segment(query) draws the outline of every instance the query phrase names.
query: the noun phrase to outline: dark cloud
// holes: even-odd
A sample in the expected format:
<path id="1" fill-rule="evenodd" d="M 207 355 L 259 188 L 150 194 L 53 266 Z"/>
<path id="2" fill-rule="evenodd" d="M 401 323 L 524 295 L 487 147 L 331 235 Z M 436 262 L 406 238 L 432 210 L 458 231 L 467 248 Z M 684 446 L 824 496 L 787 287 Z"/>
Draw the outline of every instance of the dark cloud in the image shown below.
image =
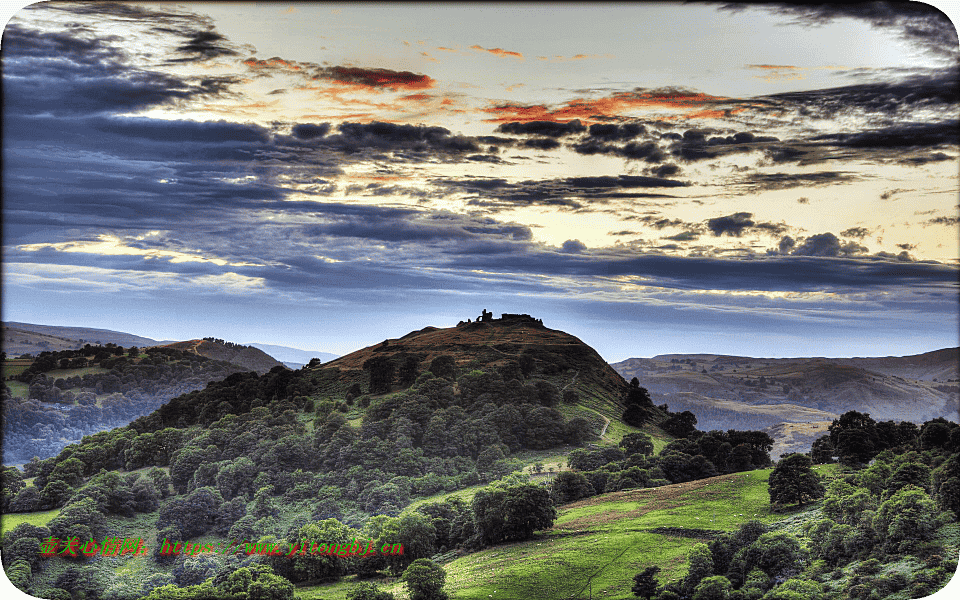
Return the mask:
<path id="1" fill-rule="evenodd" d="M 753 227 L 755 223 L 752 219 L 752 213 L 739 212 L 734 214 L 726 216 L 714 218 L 707 221 L 707 227 L 716 237 L 725 234 L 736 237 L 740 237 L 744 231 Z"/>
<path id="2" fill-rule="evenodd" d="M 659 230 L 668 227 L 690 226 L 687 223 L 679 219 L 670 219 L 653 215 L 648 215 L 637 219 L 638 220 L 645 223 L 649 226 Z"/>
<path id="3" fill-rule="evenodd" d="M 546 121 L 515 122 L 503 123 L 497 127 L 496 131 L 500 133 L 505 133 L 517 135 L 533 135 L 551 137 L 560 137 L 580 133 L 587 130 L 579 120 L 575 119 L 565 123 Z"/>
<path id="4" fill-rule="evenodd" d="M 534 138 L 521 141 L 521 145 L 528 148 L 543 150 L 549 150 L 554 149 L 560 146 L 560 142 L 552 138 Z"/>
<path id="5" fill-rule="evenodd" d="M 667 198 L 672 196 L 642 192 L 622 191 L 640 188 L 685 187 L 688 183 L 675 180 L 641 176 L 622 175 L 618 176 L 575 177 L 534 181 L 510 182 L 501 178 L 436 179 L 431 182 L 440 188 L 474 197 L 468 200 L 471 204 L 492 208 L 498 205 L 529 205 L 556 206 L 578 209 L 584 208 L 584 203 L 589 201 L 604 202 L 614 199 Z"/>
<path id="6" fill-rule="evenodd" d="M 930 219 L 924 222 L 924 225 L 940 225 L 955 226 L 960 224 L 960 217 L 954 216 L 941 216 L 934 218 Z"/>
<path id="7" fill-rule="evenodd" d="M 938 148 L 957 145 L 960 140 L 960 121 L 952 120 L 951 121 L 931 123 L 905 123 L 886 128 L 850 134 L 831 134 L 816 136 L 810 139 L 814 143 L 823 143 L 827 145 L 861 149 Z"/>
<path id="8" fill-rule="evenodd" d="M 779 236 L 790 228 L 784 224 L 778 224 L 767 222 L 756 222 L 752 219 L 753 213 L 739 212 L 729 215 L 710 219 L 706 221 L 706 226 L 715 236 L 728 235 L 734 237 L 740 237 L 747 231 Z"/>
<path id="9" fill-rule="evenodd" d="M 327 137 L 323 143 L 333 145 L 347 151 L 354 151 L 363 148 L 378 148 L 395 150 L 410 150 L 422 152 L 435 151 L 446 153 L 480 152 L 480 147 L 475 141 L 464 136 L 454 135 L 444 127 L 373 122 L 368 124 L 354 123 L 343 123 L 338 127 L 339 135 Z"/>
<path id="10" fill-rule="evenodd" d="M 225 37 L 214 31 L 207 31 L 199 31 L 188 35 L 187 42 L 177 47 L 178 52 L 196 55 L 204 59 L 214 58 L 221 56 L 233 56 L 239 53 L 231 47 Z"/>
<path id="11" fill-rule="evenodd" d="M 581 177 L 568 178 L 563 180 L 576 187 L 587 188 L 626 188 L 649 187 L 681 187 L 689 185 L 688 183 L 668 179 L 642 176 L 620 175 L 615 177 L 609 176 Z"/>
<path id="12" fill-rule="evenodd" d="M 125 63 L 127 56 L 110 45 L 119 42 L 117 36 L 94 39 L 85 38 L 82 31 L 37 31 L 10 24 L 4 34 L 3 46 L 4 64 L 4 117 L 23 115 L 46 115 L 65 116 L 97 113 L 104 114 L 132 111 L 194 99 L 209 99 L 225 94 L 238 79 L 230 77 L 178 77 L 164 73 L 131 67 Z"/>
<path id="13" fill-rule="evenodd" d="M 823 172 L 805 173 L 754 173 L 740 180 L 737 184 L 757 190 L 786 189 L 796 187 L 809 187 L 842 183 L 856 180 L 857 176 L 848 172 L 824 171 Z"/>
<path id="14" fill-rule="evenodd" d="M 574 239 L 575 240 L 568 240 L 563 243 L 561 248 L 561 252 L 575 254 L 579 254 L 583 252 L 587 249 L 587 246 L 578 240 Z"/>
<path id="15" fill-rule="evenodd" d="M 932 6 L 918 2 L 866 2 L 801 4 L 795 3 L 773 3 L 753 4 L 736 2 L 723 5 L 722 10 L 738 11 L 748 7 L 767 10 L 791 19 L 795 23 L 817 26 L 829 23 L 837 19 L 850 18 L 864 21 L 877 28 L 891 28 L 897 30 L 902 39 L 936 56 L 956 60 L 958 47 L 957 32 L 949 18 Z"/>
<path id="16" fill-rule="evenodd" d="M 681 160 L 692 161 L 711 159 L 730 154 L 748 152 L 765 148 L 768 143 L 779 142 L 779 138 L 768 136 L 759 136 L 751 132 L 739 132 L 729 136 L 710 136 L 711 130 L 692 129 L 681 134 L 671 133 L 662 134 L 662 139 L 669 140 L 669 150 L 672 155 Z"/>
<path id="17" fill-rule="evenodd" d="M 674 164 L 665 164 L 654 168 L 649 172 L 658 177 L 669 177 L 674 176 L 680 173 L 681 169 L 680 167 Z"/>
<path id="18" fill-rule="evenodd" d="M 594 124 L 589 127 L 588 137 L 608 142 L 611 141 L 620 141 L 635 138 L 647 132 L 643 125 L 634 123 L 628 124 Z"/>
<path id="19" fill-rule="evenodd" d="M 663 150 L 654 142 L 631 142 L 621 146 L 609 144 L 600 143 L 588 138 L 586 141 L 575 144 L 571 147 L 577 153 L 585 155 L 604 154 L 618 156 L 628 160 L 642 160 L 652 163 L 662 162 L 668 157 Z"/>
<path id="20" fill-rule="evenodd" d="M 945 110 L 952 112 L 960 97 L 957 66 L 932 71 L 899 78 L 893 81 L 882 81 L 842 86 L 831 88 L 782 93 L 765 96 L 759 99 L 767 102 L 767 109 L 774 112 L 789 109 L 799 110 L 801 116 L 828 119 L 858 111 L 895 117 L 899 115 L 910 115 L 920 111 L 939 112 Z"/>
<path id="21" fill-rule="evenodd" d="M 869 229 L 862 227 L 853 227 L 855 228 L 850 228 L 841 232 L 841 236 L 846 237 L 855 237 L 859 239 L 862 239 L 868 235 L 869 235 L 870 231 Z"/>
<path id="22" fill-rule="evenodd" d="M 675 241 L 694 241 L 699 239 L 699 234 L 691 231 L 685 231 L 675 235 L 666 237 L 665 239 Z"/>
<path id="23" fill-rule="evenodd" d="M 848 256 L 866 253 L 868 249 L 861 245 L 854 242 L 842 242 L 832 233 L 827 233 L 819 234 L 808 237 L 804 242 L 792 250 L 792 255 L 797 256 L 830 257 L 835 257 Z"/>
<path id="24" fill-rule="evenodd" d="M 307 140 L 325 136 L 330 130 L 330 123 L 314 124 L 305 123 L 293 125 L 292 134 L 299 139 Z"/>

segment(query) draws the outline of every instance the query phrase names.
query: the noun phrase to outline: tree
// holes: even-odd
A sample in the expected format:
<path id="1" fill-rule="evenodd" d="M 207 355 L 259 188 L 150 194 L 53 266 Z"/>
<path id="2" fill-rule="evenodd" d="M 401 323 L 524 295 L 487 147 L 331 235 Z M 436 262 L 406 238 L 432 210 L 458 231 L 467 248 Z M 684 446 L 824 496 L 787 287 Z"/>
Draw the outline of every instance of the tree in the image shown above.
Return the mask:
<path id="1" fill-rule="evenodd" d="M 551 503 L 548 491 L 544 488 L 530 483 L 507 485 L 498 482 L 478 491 L 474 497 L 472 504 L 476 529 L 484 543 L 493 544 L 508 540 L 520 540 L 529 539 L 535 530 L 551 527 L 556 517 L 556 510 Z"/>
<path id="2" fill-rule="evenodd" d="M 450 355 L 439 355 L 430 362 L 429 371 L 438 378 L 454 379 L 456 376 L 456 363 L 454 357 Z"/>
<path id="3" fill-rule="evenodd" d="M 769 491 L 771 504 L 782 505 L 796 503 L 802 506 L 805 501 L 813 500 L 823 496 L 824 490 L 817 475 L 811 468 L 811 460 L 808 456 L 794 453 L 782 458 L 774 469 L 769 478 Z"/>
<path id="4" fill-rule="evenodd" d="M 833 457 L 835 453 L 835 449 L 829 436 L 822 436 L 814 441 L 811 447 L 810 455 L 813 463 L 818 464 L 830 464 L 834 462 Z"/>
<path id="5" fill-rule="evenodd" d="M 659 426 L 669 434 L 679 438 L 685 438 L 696 430 L 697 418 L 691 411 L 685 411 L 673 415 Z"/>
<path id="6" fill-rule="evenodd" d="M 410 600 L 447 600 L 448 594 L 443 589 L 446 574 L 442 567 L 429 559 L 423 558 L 416 560 L 405 570 L 401 579 L 405 582 L 410 594 Z"/>
<path id="7" fill-rule="evenodd" d="M 645 422 L 648 416 L 646 411 L 640 406 L 636 404 L 629 404 L 622 414 L 622 420 L 629 425 L 636 427 L 641 427 Z"/>
<path id="8" fill-rule="evenodd" d="M 695 589 L 692 596 L 692 600 L 729 600 L 732 587 L 731 583 L 725 576 L 710 576 L 702 579 Z"/>
<path id="9" fill-rule="evenodd" d="M 858 466 L 869 462 L 881 448 L 877 448 L 880 442 L 876 427 L 876 423 L 868 414 L 855 411 L 848 411 L 832 423 L 829 429 L 830 440 L 834 447 L 841 463 L 853 466 Z"/>
<path id="10" fill-rule="evenodd" d="M 553 480 L 551 484 L 551 493 L 557 504 L 562 504 L 575 501 L 585 497 L 591 496 L 596 494 L 596 492 L 585 476 L 581 473 L 573 471 L 561 471 Z"/>
<path id="11" fill-rule="evenodd" d="M 393 594 L 381 589 L 375 584 L 371 582 L 361 582 L 347 593 L 346 600 L 394 600 Z"/>
<path id="12" fill-rule="evenodd" d="M 692 594 L 697 586 L 703 578 L 712 575 L 714 567 L 711 553 L 707 545 L 702 543 L 697 543 L 691 550 L 689 558 L 689 564 L 687 576 L 684 579 L 682 585 L 687 595 Z"/>
<path id="13" fill-rule="evenodd" d="M 650 566 L 634 576 L 634 583 L 631 590 L 635 596 L 649 600 L 656 594 L 659 583 L 658 584 L 657 575 L 660 571 L 660 567 L 656 566 Z"/>
<path id="14" fill-rule="evenodd" d="M 363 369 L 370 371 L 370 381 L 369 390 L 371 394 L 379 394 L 391 391 L 390 387 L 393 381 L 395 368 L 393 362 L 390 358 L 383 356 L 376 356 L 364 362 Z"/>
<path id="15" fill-rule="evenodd" d="M 883 541 L 885 551 L 889 553 L 903 553 L 915 549 L 922 542 L 931 540 L 942 523 L 943 517 L 935 503 L 923 489 L 911 485 L 907 485 L 881 504 L 877 512 L 874 525 L 877 534 Z"/>
<path id="16" fill-rule="evenodd" d="M 645 456 L 652 456 L 654 448 L 651 438 L 645 434 L 641 433 L 630 433 L 623 437 L 618 446 L 624 449 L 624 454 L 628 456 L 639 453 Z"/>

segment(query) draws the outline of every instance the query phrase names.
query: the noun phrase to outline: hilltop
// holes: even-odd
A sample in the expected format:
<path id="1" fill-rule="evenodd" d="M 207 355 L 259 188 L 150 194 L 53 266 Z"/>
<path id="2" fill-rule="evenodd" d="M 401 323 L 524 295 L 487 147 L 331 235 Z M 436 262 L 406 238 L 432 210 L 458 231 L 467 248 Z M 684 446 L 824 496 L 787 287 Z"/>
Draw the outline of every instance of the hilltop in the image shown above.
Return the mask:
<path id="1" fill-rule="evenodd" d="M 283 366 L 282 362 L 277 360 L 258 348 L 251 346 L 245 346 L 207 338 L 209 339 L 198 339 L 167 344 L 162 347 L 179 350 L 219 361 L 231 363 L 262 374 L 277 366 Z"/>
<path id="2" fill-rule="evenodd" d="M 504 318 L 462 323 L 454 327 L 440 328 L 429 326 L 354 352 L 323 364 L 322 369 L 336 369 L 345 378 L 357 377 L 366 369 L 372 359 L 384 359 L 397 363 L 401 361 L 415 361 L 417 375 L 426 371 L 433 360 L 444 355 L 452 357 L 458 369 L 507 369 L 518 368 L 537 372 L 548 378 L 558 377 L 564 385 L 578 384 L 618 398 L 626 392 L 627 382 L 601 358 L 595 350 L 573 335 L 545 327 L 542 322 L 527 315 L 508 315 Z"/>

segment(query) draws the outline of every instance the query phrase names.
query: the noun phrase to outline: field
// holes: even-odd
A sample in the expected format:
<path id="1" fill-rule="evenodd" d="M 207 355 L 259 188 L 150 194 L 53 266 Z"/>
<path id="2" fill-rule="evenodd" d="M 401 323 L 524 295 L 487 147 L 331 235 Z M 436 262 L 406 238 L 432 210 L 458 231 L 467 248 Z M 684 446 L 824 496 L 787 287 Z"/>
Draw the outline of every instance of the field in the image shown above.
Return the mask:
<path id="1" fill-rule="evenodd" d="M 501 545 L 463 556 L 443 565 L 447 573 L 447 592 L 459 600 L 536 598 L 542 600 L 597 597 L 612 599 L 634 599 L 631 589 L 633 576 L 647 566 L 661 566 L 660 580 L 664 582 L 685 576 L 687 555 L 694 544 L 707 541 L 715 533 L 735 530 L 744 522 L 755 519 L 768 524 L 784 519 L 787 515 L 771 511 L 767 485 L 770 469 L 725 475 L 681 484 L 605 494 L 562 506 L 558 510 L 558 518 L 553 528 L 539 533 L 530 541 Z M 296 596 L 304 600 L 342 598 L 357 581 L 347 578 L 335 584 L 299 587 Z M 385 581 L 381 584 L 400 598 L 407 592 L 400 582 Z M 821 466 L 816 469 L 829 478 L 836 466 Z"/>
<path id="2" fill-rule="evenodd" d="M 51 509 L 53 510 L 25 513 L 11 513 L 3 514 L 0 523 L 0 531 L 5 532 L 9 531 L 22 523 L 28 523 L 35 526 L 43 526 L 59 514 L 59 509 Z"/>

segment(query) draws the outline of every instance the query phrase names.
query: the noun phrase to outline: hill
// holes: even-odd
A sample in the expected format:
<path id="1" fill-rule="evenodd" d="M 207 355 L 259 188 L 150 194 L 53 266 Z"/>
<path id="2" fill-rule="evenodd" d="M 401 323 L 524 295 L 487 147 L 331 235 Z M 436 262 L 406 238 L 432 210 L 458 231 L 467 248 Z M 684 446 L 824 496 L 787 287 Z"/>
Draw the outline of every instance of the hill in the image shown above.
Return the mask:
<path id="1" fill-rule="evenodd" d="M 548 378 L 557 378 L 562 387 L 578 385 L 618 399 L 627 392 L 627 382 L 603 360 L 597 352 L 574 336 L 564 332 L 547 328 L 539 321 L 524 315 L 511 318 L 508 314 L 505 318 L 464 323 L 452 328 L 426 327 L 395 339 L 388 339 L 376 345 L 353 352 L 324 364 L 323 369 L 336 369 L 346 376 L 362 373 L 372 359 L 381 358 L 396 362 L 407 360 L 416 361 L 416 374 L 426 371 L 433 360 L 444 355 L 452 357 L 457 368 L 464 369 L 526 370 L 535 371 Z"/>
<path id="2" fill-rule="evenodd" d="M 174 340 L 159 341 L 149 338 L 128 333 L 102 329 L 44 325 L 15 322 L 4 322 L 3 327 L 2 348 L 11 357 L 27 354 L 35 355 L 45 351 L 74 350 L 82 348 L 85 344 L 98 345 L 114 344 L 125 347 L 136 346 L 141 348 L 174 344 Z M 317 357 L 324 363 L 338 357 L 337 355 L 324 352 L 294 348 L 285 346 L 253 342 L 245 345 L 260 349 L 271 357 L 283 362 L 291 368 L 298 368 Z"/>
<path id="3" fill-rule="evenodd" d="M 170 348 L 202 356 L 213 360 L 231 363 L 258 373 L 262 374 L 277 366 L 283 366 L 283 363 L 270 356 L 258 348 L 225 342 L 224 341 L 209 339 L 198 339 L 167 344 L 162 347 Z"/>
<path id="4" fill-rule="evenodd" d="M 672 410 L 690 410 L 697 415 L 699 429 L 754 428 L 772 427 L 782 423 L 814 423 L 833 420 L 843 413 L 852 410 L 867 413 L 877 420 L 909 421 L 919 423 L 938 417 L 957 420 L 960 391 L 958 368 L 959 348 L 950 348 L 914 356 L 873 358 L 805 358 L 773 359 L 706 354 L 688 355 L 671 354 L 645 358 L 633 358 L 611 365 L 625 378 L 638 377 L 657 403 L 667 403 Z M 794 439 L 790 448 L 806 449 Z"/>
<path id="5" fill-rule="evenodd" d="M 127 333 L 95 328 L 76 327 L 41 325 L 17 322 L 4 322 L 4 350 L 10 355 L 28 353 L 34 354 L 45 350 L 80 349 L 84 344 L 99 345 L 114 344 L 125 347 L 136 346 L 140 348 L 165 344 L 170 341 L 159 341 L 148 338 Z M 31 341 L 19 342 L 16 334 L 7 334 L 7 328 L 21 333 L 20 339 L 31 339 L 21 335 L 24 331 L 39 335 L 35 340 L 34 347 L 21 350 L 19 344 L 26 347 Z M 62 340 L 66 342 L 73 342 L 74 346 L 54 347 L 56 340 Z M 44 346 L 43 342 L 47 342 L 50 347 Z M 7 347 L 9 337 L 11 345 Z"/>

